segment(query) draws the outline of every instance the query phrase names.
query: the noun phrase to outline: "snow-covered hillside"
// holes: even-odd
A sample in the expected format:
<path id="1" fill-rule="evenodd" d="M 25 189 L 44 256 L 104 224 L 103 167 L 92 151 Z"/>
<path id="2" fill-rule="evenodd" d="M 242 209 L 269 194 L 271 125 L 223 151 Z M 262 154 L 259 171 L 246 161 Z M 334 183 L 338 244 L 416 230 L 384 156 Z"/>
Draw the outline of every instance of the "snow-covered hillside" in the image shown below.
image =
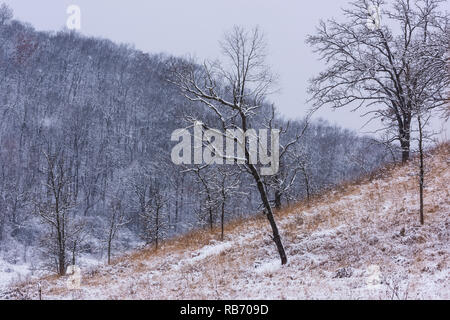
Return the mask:
<path id="1" fill-rule="evenodd" d="M 269 226 L 264 216 L 227 225 L 225 242 L 218 241 L 219 230 L 214 234 L 205 231 L 197 232 L 168 242 L 157 252 L 151 249 L 142 250 L 123 257 L 110 266 L 102 266 L 82 271 L 82 283 L 78 290 L 67 290 L 67 277 L 49 277 L 39 280 L 43 299 L 414 299 L 437 298 L 450 299 L 449 248 L 450 214 L 450 148 L 448 144 L 440 147 L 428 160 L 425 199 L 425 226 L 420 226 L 418 216 L 417 170 L 413 160 L 409 165 L 386 169 L 361 181 L 344 185 L 308 203 L 299 203 L 278 213 L 277 218 L 289 260 L 287 266 L 281 266 L 270 233 Z M 38 281 L 34 280 L 11 287 L 0 295 L 4 299 L 38 298 Z"/>

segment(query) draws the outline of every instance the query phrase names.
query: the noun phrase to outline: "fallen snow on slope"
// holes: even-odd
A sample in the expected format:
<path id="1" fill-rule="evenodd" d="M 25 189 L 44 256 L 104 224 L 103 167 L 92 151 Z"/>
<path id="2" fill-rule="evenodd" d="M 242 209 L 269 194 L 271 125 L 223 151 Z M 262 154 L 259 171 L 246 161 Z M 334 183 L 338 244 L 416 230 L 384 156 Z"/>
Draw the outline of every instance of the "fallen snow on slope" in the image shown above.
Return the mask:
<path id="1" fill-rule="evenodd" d="M 6 261 L 0 258 L 0 290 L 4 289 L 12 283 L 17 282 L 24 280 L 29 276 L 30 272 L 28 264 L 13 264 Z"/>
<path id="2" fill-rule="evenodd" d="M 278 271 L 281 267 L 281 265 L 279 259 L 275 259 L 270 261 L 269 261 L 262 264 L 255 269 L 255 272 L 259 274 L 270 274 Z"/>
<path id="3" fill-rule="evenodd" d="M 196 261 L 202 260 L 210 256 L 219 254 L 224 251 L 232 247 L 233 246 L 233 242 L 229 241 L 230 242 L 219 243 L 215 243 L 211 245 L 206 246 L 196 252 L 193 253 L 193 258 L 191 259 L 191 263 L 198 262 Z"/>
<path id="4" fill-rule="evenodd" d="M 212 256 L 217 255 L 231 248 L 235 244 L 230 241 L 221 243 L 219 242 L 213 241 L 213 243 L 202 248 L 192 253 L 192 258 L 190 259 L 181 260 L 178 264 L 173 267 L 174 270 L 180 270 L 183 266 L 187 264 L 192 265 L 208 257 Z"/>
<path id="5" fill-rule="evenodd" d="M 413 164 L 399 169 L 393 175 L 349 187 L 344 190 L 332 192 L 311 205 L 300 205 L 277 218 L 289 261 L 284 267 L 280 265 L 267 221 L 263 218 L 246 221 L 228 233 L 224 242 L 213 240 L 217 235 L 207 235 L 188 246 L 183 239 L 166 245 L 158 252 L 147 250 L 122 259 L 114 265 L 83 270 L 82 286 L 77 290 L 71 291 L 66 288 L 67 277 L 52 279 L 41 279 L 44 298 L 49 299 L 428 299 L 450 299 L 449 249 L 450 231 L 450 172 L 445 164 L 449 157 L 448 152 L 434 156 L 429 166 L 425 201 L 426 223 L 423 227 L 418 224 L 417 178 L 412 173 L 414 169 Z M 36 282 L 28 282 L 3 292 L 0 297 L 8 299 L 32 299 L 37 297 Z"/>

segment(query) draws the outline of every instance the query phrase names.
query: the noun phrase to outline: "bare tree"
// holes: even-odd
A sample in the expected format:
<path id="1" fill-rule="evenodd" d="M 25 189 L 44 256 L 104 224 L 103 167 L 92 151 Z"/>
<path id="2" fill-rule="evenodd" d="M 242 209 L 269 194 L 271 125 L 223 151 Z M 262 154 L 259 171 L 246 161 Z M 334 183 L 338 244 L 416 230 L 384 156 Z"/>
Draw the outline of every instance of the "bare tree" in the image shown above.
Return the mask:
<path id="1" fill-rule="evenodd" d="M 65 165 L 64 158 L 64 154 L 61 150 L 53 153 L 44 153 L 46 161 L 46 166 L 45 173 L 47 177 L 47 182 L 46 187 L 47 191 L 47 195 L 46 199 L 37 204 L 39 214 L 45 224 L 50 225 L 52 237 L 49 239 L 51 242 L 48 247 L 54 248 L 57 262 L 57 267 L 59 275 L 64 275 L 66 266 L 67 243 L 68 238 L 79 231 L 80 226 L 76 227 L 71 230 L 70 219 L 70 210 L 74 205 L 71 195 L 69 184 L 71 178 Z"/>
<path id="2" fill-rule="evenodd" d="M 204 189 L 202 193 L 205 195 L 204 205 L 206 213 L 206 219 L 202 213 L 199 219 L 207 220 L 212 232 L 217 215 L 219 214 L 221 231 L 221 241 L 224 241 L 224 230 L 226 214 L 226 208 L 227 204 L 230 200 L 243 193 L 238 190 L 241 183 L 240 179 L 240 171 L 227 166 L 215 166 L 205 165 L 201 166 L 196 166 L 195 168 L 187 169 L 183 172 L 193 172 Z"/>
<path id="3" fill-rule="evenodd" d="M 110 265 L 111 261 L 112 248 L 113 242 L 120 228 L 128 224 L 131 220 L 127 220 L 125 215 L 125 211 L 122 205 L 122 202 L 118 199 L 114 199 L 111 203 L 108 218 L 108 222 L 107 237 L 106 241 L 107 245 L 107 261 Z"/>
<path id="4" fill-rule="evenodd" d="M 5 4 L 3 3 L 0 7 L 0 26 L 1 26 L 6 23 L 13 18 L 13 13 L 12 9 Z"/>
<path id="5" fill-rule="evenodd" d="M 302 172 L 305 176 L 306 172 L 303 160 L 304 154 L 301 148 L 300 140 L 307 130 L 311 114 L 306 117 L 301 125 L 297 128 L 291 125 L 291 121 L 288 121 L 283 129 L 283 123 L 275 118 L 275 109 L 272 104 L 271 109 L 272 115 L 267 126 L 271 131 L 275 127 L 280 127 L 280 138 L 279 171 L 275 174 L 264 179 L 266 185 L 268 189 L 272 189 L 274 194 L 274 200 L 275 208 L 279 210 L 282 206 L 282 198 L 284 197 L 288 201 L 294 198 L 291 194 L 291 192 L 294 188 L 298 174 Z M 307 185 L 307 193 L 309 199 L 309 182 Z"/>
<path id="6" fill-rule="evenodd" d="M 207 220 L 210 229 L 212 232 L 215 222 L 216 216 L 215 212 L 217 208 L 218 204 L 214 192 L 214 176 L 211 169 L 207 172 L 203 173 L 202 171 L 206 171 L 209 166 L 199 166 L 191 170 L 187 170 L 186 172 L 194 172 L 197 180 L 202 187 L 203 190 L 200 194 L 204 196 L 205 199 L 202 202 L 199 209 L 198 216 L 199 220 L 202 221 Z"/>
<path id="7" fill-rule="evenodd" d="M 159 247 L 159 243 L 166 238 L 167 234 L 167 229 L 168 225 L 166 217 L 163 210 L 166 205 L 167 201 L 166 197 L 159 188 L 154 185 L 150 187 L 149 199 L 146 204 L 144 213 L 139 214 L 143 222 L 143 230 L 142 237 L 146 242 L 146 244 L 154 244 L 156 251 Z"/>
<path id="8" fill-rule="evenodd" d="M 226 60 L 225 65 L 218 62 L 204 62 L 202 69 L 193 63 L 176 66 L 172 82 L 180 88 L 186 98 L 193 102 L 202 104 L 214 114 L 216 120 L 221 123 L 222 129 L 238 129 L 244 132 L 251 128 L 251 118 L 260 112 L 266 97 L 270 91 L 275 79 L 265 62 L 266 52 L 266 44 L 263 36 L 258 27 L 249 32 L 239 27 L 235 27 L 232 31 L 226 35 L 221 43 L 221 47 Z M 268 219 L 272 229 L 272 238 L 277 247 L 282 264 L 287 264 L 287 259 L 265 185 L 256 166 L 250 162 L 250 152 L 246 143 L 242 140 L 241 144 L 244 150 L 244 165 L 253 178 L 258 190 Z M 235 161 L 243 160 L 233 157 Z M 193 117 L 192 121 L 199 121 Z"/>
<path id="9" fill-rule="evenodd" d="M 446 54 L 449 49 L 448 36 L 449 16 L 441 10 L 441 0 L 392 0 L 392 7 L 382 0 L 358 0 L 351 3 L 350 8 L 343 10 L 346 22 L 331 20 L 321 22 L 316 34 L 308 37 L 307 41 L 329 67 L 312 80 L 310 90 L 315 109 L 327 105 L 336 109 L 349 105 L 355 110 L 365 108 L 363 115 L 369 115 L 369 121 L 379 118 L 387 129 L 392 129 L 395 133 L 393 140 L 399 141 L 402 149 L 402 162 L 408 161 L 410 154 L 411 126 L 414 106 L 414 95 L 420 93 L 425 96 L 429 109 L 440 109 L 446 102 L 445 91 L 449 84 L 449 74 L 446 68 Z M 375 14 L 373 8 L 378 10 L 380 14 Z"/>
<path id="10" fill-rule="evenodd" d="M 419 209 L 420 222 L 423 226 L 424 222 L 424 199 L 423 195 L 424 185 L 424 174 L 425 176 L 424 167 L 424 161 L 423 138 L 423 126 L 422 121 L 420 113 L 417 117 L 418 121 L 419 139 L 419 162 L 420 160 L 419 169 L 419 204 L 420 208 Z"/>
<path id="11" fill-rule="evenodd" d="M 230 169 L 228 170 L 224 167 L 218 169 L 218 178 L 215 185 L 215 193 L 217 194 L 218 204 L 220 208 L 220 214 L 221 236 L 221 241 L 225 240 L 224 239 L 224 228 L 226 215 L 226 207 L 227 203 L 230 199 L 235 197 L 239 194 L 243 194 L 239 190 L 240 181 L 239 178 L 239 173 L 234 170 Z"/>
<path id="12" fill-rule="evenodd" d="M 425 101 L 420 101 L 419 103 L 414 105 L 414 109 L 417 120 L 417 140 L 418 162 L 419 196 L 419 219 L 422 226 L 424 223 L 424 192 L 426 171 L 426 160 L 425 156 L 426 150 L 426 143 L 432 142 L 433 136 L 437 133 L 426 130 L 430 125 L 432 114 Z"/>
<path id="13" fill-rule="evenodd" d="M 76 259 L 78 255 L 82 252 L 82 247 L 86 240 L 89 234 L 88 230 L 86 227 L 86 223 L 81 216 L 76 219 L 72 219 L 70 226 L 70 231 L 71 231 L 68 235 L 67 240 L 68 246 L 68 250 L 70 250 L 71 256 L 71 265 L 76 265 Z"/>

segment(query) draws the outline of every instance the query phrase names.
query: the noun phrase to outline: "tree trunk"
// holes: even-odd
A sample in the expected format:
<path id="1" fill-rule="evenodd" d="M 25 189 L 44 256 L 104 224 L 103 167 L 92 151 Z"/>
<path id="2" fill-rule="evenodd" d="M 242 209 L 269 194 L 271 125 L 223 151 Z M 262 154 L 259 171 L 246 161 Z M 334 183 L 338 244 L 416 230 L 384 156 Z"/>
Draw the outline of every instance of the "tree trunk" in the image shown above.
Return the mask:
<path id="1" fill-rule="evenodd" d="M 275 242 L 281 261 L 282 266 L 287 263 L 287 258 L 281 239 L 278 228 L 275 221 L 270 203 L 268 199 L 267 192 L 262 181 L 260 176 L 255 166 L 250 163 L 250 155 L 248 150 L 246 146 L 245 137 L 243 142 L 244 146 L 245 157 L 248 167 L 257 185 L 260 196 L 266 211 L 266 215 L 269 222 L 271 226 L 273 235 L 271 239 Z M 243 132 L 247 132 L 246 117 L 241 111 L 242 128 Z"/>
<path id="2" fill-rule="evenodd" d="M 65 274 L 65 241 L 62 230 L 60 229 L 64 228 L 61 225 L 60 219 L 58 216 L 57 221 L 57 233 L 58 253 L 58 272 L 60 276 L 66 275 Z M 56 210 L 58 210 L 58 206 L 56 206 Z"/>
<path id="3" fill-rule="evenodd" d="M 174 228 L 176 234 L 177 232 L 178 223 L 179 207 L 179 183 L 177 183 L 176 190 L 175 199 L 176 197 L 175 206 L 175 215 Z"/>
<path id="4" fill-rule="evenodd" d="M 75 240 L 73 247 L 72 254 L 72 265 L 76 265 L 76 256 L 77 244 Z"/>
<path id="5" fill-rule="evenodd" d="M 225 207 L 225 199 L 222 203 L 221 210 L 221 241 L 225 240 L 224 239 L 224 223 Z"/>
<path id="6" fill-rule="evenodd" d="M 286 255 L 276 223 L 274 218 L 272 209 L 268 200 L 266 191 L 257 171 L 255 167 L 250 164 L 249 166 L 253 176 L 255 178 L 262 201 L 266 210 L 266 215 L 269 222 L 271 226 L 273 235 L 272 239 L 275 243 L 277 247 L 278 253 L 279 253 L 282 265 L 287 264 L 287 259 Z"/>
<path id="7" fill-rule="evenodd" d="M 210 227 L 210 231 L 213 231 L 213 216 L 212 209 L 210 206 L 209 211 L 209 219 Z"/>
<path id="8" fill-rule="evenodd" d="M 418 116 L 419 132 L 419 155 L 420 159 L 419 186 L 420 208 L 420 222 L 422 226 L 424 223 L 424 199 L 423 195 L 424 181 L 424 167 L 423 146 L 423 136 L 421 120 L 420 115 Z"/>
<path id="9" fill-rule="evenodd" d="M 4 231 L 5 225 L 5 220 L 2 216 L 2 218 L 0 218 L 0 242 L 2 242 L 3 238 Z"/>
<path id="10" fill-rule="evenodd" d="M 278 189 L 277 191 L 276 189 L 275 194 L 275 208 L 278 210 L 282 209 L 281 208 L 281 194 Z"/>
<path id="11" fill-rule="evenodd" d="M 158 250 L 159 234 L 159 209 L 157 209 L 156 212 L 156 226 L 155 243 L 155 250 Z"/>
<path id="12" fill-rule="evenodd" d="M 400 143 L 402 151 L 402 163 L 406 163 L 409 160 L 410 156 L 410 120 L 406 119 L 405 119 L 402 126 L 402 124 L 400 124 L 399 135 Z"/>
<path id="13" fill-rule="evenodd" d="M 409 140 L 407 141 L 403 141 L 401 142 L 402 156 L 402 163 L 406 163 L 409 159 L 410 153 L 410 144 Z"/>
<path id="14" fill-rule="evenodd" d="M 111 239 L 108 239 L 108 243 L 107 252 L 108 265 L 110 265 L 111 261 Z"/>
<path id="15" fill-rule="evenodd" d="M 66 275 L 65 274 L 65 254 L 61 248 L 58 257 L 58 272 L 60 276 Z"/>

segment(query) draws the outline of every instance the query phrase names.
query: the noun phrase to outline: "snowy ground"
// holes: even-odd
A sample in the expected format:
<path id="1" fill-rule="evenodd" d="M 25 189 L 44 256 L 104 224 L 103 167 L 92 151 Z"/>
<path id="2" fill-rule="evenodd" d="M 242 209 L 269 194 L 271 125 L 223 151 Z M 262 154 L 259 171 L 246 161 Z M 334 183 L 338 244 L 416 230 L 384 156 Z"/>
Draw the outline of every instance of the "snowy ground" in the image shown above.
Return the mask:
<path id="1" fill-rule="evenodd" d="M 11 250 L 7 252 L 2 252 L 2 256 L 0 256 L 0 292 L 3 290 L 7 290 L 8 287 L 17 283 L 29 282 L 33 279 L 44 277 L 46 275 L 50 274 L 50 271 L 38 267 L 30 262 L 34 258 L 30 256 L 29 257 L 17 256 L 17 251 Z M 98 266 L 101 262 L 95 257 L 85 254 L 80 257 L 79 264 L 85 268 L 90 267 Z M 37 249 L 34 247 L 30 247 L 26 250 L 30 252 Z M 23 251 L 19 244 L 19 252 Z"/>
<path id="2" fill-rule="evenodd" d="M 53 274 L 53 273 L 43 262 L 43 254 L 40 250 L 38 242 L 27 245 L 11 238 L 10 240 L 0 244 L 0 292 L 15 284 L 29 282 Z M 100 239 L 91 236 L 88 243 L 91 248 L 91 253 L 87 252 L 81 252 L 78 256 L 77 265 L 83 269 L 88 269 L 97 267 L 106 261 L 106 244 Z M 119 239 L 115 240 L 113 251 L 113 256 L 120 252 L 127 252 L 132 248 L 143 247 L 143 242 L 136 238 L 132 232 L 124 228 L 121 233 Z M 38 220 L 33 220 L 28 222 L 29 224 L 41 222 Z"/>
<path id="3" fill-rule="evenodd" d="M 20 282 L 30 276 L 31 272 L 28 264 L 24 264 L 10 263 L 4 259 L 0 259 L 0 290 L 5 289 L 9 285 L 16 282 Z"/>
<path id="4" fill-rule="evenodd" d="M 226 228 L 227 236 L 223 242 L 217 241 L 218 233 L 198 232 L 169 242 L 156 252 L 150 249 L 139 251 L 123 257 L 110 266 L 92 267 L 81 270 L 83 278 L 79 290 L 67 290 L 67 277 L 49 277 L 40 279 L 44 299 L 427 299 L 450 299 L 449 249 L 450 213 L 450 152 L 447 145 L 430 159 L 425 202 L 425 227 L 418 224 L 418 209 L 417 181 L 414 164 L 392 170 L 370 180 L 343 186 L 308 204 L 302 203 L 278 213 L 277 218 L 289 260 L 286 266 L 280 265 L 267 221 L 262 217 L 234 223 Z M 0 295 L 3 299 L 37 299 L 37 281 L 27 281 L 3 291 Z"/>

